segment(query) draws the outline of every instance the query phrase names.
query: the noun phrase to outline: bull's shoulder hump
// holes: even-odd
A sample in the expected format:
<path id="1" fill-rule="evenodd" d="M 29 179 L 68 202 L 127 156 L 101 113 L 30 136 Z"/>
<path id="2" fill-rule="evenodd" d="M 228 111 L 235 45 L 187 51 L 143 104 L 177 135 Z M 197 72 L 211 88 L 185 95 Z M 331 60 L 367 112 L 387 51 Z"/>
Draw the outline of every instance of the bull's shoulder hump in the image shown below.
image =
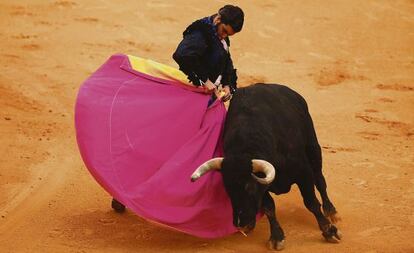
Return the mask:
<path id="1" fill-rule="evenodd" d="M 244 90 L 247 92 L 259 91 L 266 92 L 271 92 L 286 93 L 284 94 L 291 93 L 296 94 L 300 96 L 300 94 L 291 88 L 286 85 L 273 83 L 257 83 L 241 88 L 238 89 L 240 90 Z"/>
<path id="2" fill-rule="evenodd" d="M 248 97 L 251 99 L 255 99 L 256 97 L 269 96 L 275 96 L 288 98 L 289 100 L 298 102 L 303 105 L 307 111 L 307 104 L 305 98 L 300 94 L 288 86 L 287 85 L 272 83 L 256 83 L 239 89 L 238 90 L 239 95 L 245 99 Z"/>

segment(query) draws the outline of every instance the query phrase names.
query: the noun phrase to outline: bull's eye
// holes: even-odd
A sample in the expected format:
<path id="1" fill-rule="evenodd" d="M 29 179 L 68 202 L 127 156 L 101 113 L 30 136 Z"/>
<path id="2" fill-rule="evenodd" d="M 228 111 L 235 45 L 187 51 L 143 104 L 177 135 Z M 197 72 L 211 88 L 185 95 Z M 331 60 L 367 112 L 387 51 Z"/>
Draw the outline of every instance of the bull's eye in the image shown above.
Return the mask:
<path id="1" fill-rule="evenodd" d="M 244 186 L 244 190 L 249 194 L 254 194 L 254 193 L 256 190 L 256 184 L 254 183 L 248 182 L 250 183 L 246 183 Z"/>

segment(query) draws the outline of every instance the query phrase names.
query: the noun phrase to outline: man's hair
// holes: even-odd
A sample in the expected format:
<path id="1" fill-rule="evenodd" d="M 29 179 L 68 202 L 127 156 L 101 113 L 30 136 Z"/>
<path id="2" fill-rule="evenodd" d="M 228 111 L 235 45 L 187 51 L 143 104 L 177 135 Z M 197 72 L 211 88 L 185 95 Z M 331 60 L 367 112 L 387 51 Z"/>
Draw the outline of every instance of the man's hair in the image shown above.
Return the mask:
<path id="1" fill-rule="evenodd" d="M 225 6 L 221 8 L 218 12 L 218 13 L 221 17 L 221 22 L 225 24 L 229 25 L 233 28 L 234 32 L 238 32 L 242 29 L 244 21 L 244 14 L 241 8 L 237 6 L 231 5 L 225 5 Z"/>

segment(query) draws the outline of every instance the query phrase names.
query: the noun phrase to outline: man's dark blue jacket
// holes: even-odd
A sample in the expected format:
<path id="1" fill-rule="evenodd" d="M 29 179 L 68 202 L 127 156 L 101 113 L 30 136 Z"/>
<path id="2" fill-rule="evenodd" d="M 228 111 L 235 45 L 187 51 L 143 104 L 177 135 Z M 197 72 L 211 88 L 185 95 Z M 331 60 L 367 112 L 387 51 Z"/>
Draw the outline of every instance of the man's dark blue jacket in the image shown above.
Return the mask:
<path id="1" fill-rule="evenodd" d="M 216 32 L 216 28 L 213 23 L 214 15 L 193 22 L 183 33 L 183 39 L 178 46 L 173 56 L 174 60 L 178 63 L 180 70 L 184 72 L 188 77 L 189 81 L 198 86 L 200 85 L 200 79 L 203 83 L 209 79 L 214 83 L 220 74 L 222 75 L 221 84 L 230 86 L 231 93 L 233 93 L 237 86 L 237 80 L 236 69 L 234 69 L 231 57 L 229 52 L 225 50 L 222 43 L 219 39 Z M 231 46 L 228 37 L 225 39 L 228 46 Z"/>

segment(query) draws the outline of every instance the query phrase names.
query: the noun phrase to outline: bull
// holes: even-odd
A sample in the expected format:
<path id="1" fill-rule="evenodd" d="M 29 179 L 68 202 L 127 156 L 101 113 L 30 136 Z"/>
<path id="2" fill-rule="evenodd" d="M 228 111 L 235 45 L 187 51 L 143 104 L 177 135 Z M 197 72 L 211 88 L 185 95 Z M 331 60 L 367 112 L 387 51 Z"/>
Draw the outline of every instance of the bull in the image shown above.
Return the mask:
<path id="1" fill-rule="evenodd" d="M 339 219 L 336 209 L 328 197 L 326 181 L 322 173 L 322 159 L 321 150 L 307 104 L 303 97 L 288 87 L 276 84 L 264 84 L 260 83 L 243 88 L 239 88 L 235 94 L 230 104 L 224 128 L 224 157 L 214 158 L 204 163 L 194 171 L 191 177 L 193 182 L 208 172 L 216 170 L 221 172 L 225 189 L 231 201 L 233 212 L 233 224 L 243 233 L 247 233 L 254 229 L 256 222 L 256 216 L 260 211 L 266 215 L 270 225 L 270 238 L 268 244 L 271 249 L 280 250 L 284 248 L 285 237 L 284 232 L 276 217 L 274 201 L 270 194 L 271 192 L 278 195 L 289 192 L 292 185 L 297 184 L 306 207 L 315 217 L 324 238 L 329 242 L 338 243 L 341 238 L 340 232 L 334 224 Z M 322 212 L 320 203 L 316 196 L 314 185 L 319 192 L 322 200 Z"/>

